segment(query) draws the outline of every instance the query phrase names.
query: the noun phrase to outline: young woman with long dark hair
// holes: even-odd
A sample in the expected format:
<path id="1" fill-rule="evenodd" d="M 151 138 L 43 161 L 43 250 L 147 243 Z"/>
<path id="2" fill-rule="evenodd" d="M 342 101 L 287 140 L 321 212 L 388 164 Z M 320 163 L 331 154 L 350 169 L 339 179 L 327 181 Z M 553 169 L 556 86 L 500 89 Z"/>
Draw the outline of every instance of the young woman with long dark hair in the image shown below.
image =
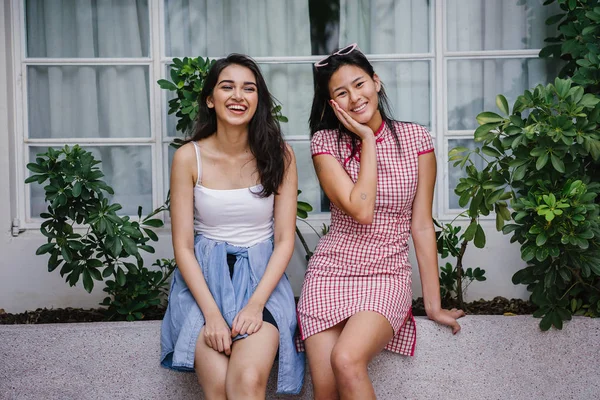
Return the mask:
<path id="1" fill-rule="evenodd" d="M 284 273 L 294 249 L 297 188 L 296 162 L 291 148 L 284 143 L 278 122 L 271 113 L 273 102 L 264 79 L 256 63 L 246 56 L 233 54 L 216 62 L 209 71 L 200 97 L 199 110 L 193 138 L 175 152 L 171 173 L 171 218 L 173 245 L 177 267 L 173 275 L 168 308 L 162 324 L 161 345 L 161 362 L 164 367 L 195 372 L 207 399 L 264 399 L 268 377 L 275 358 L 279 351 L 278 393 L 299 393 L 304 375 L 304 357 L 295 350 L 293 337 L 297 326 L 293 291 Z"/>
<path id="2" fill-rule="evenodd" d="M 384 349 L 407 355 L 413 355 L 416 338 L 415 325 L 411 312 L 411 268 L 408 257 L 408 239 L 412 235 L 420 271 L 426 311 L 430 319 L 451 327 L 455 334 L 461 329 L 456 320 L 465 314 L 460 310 L 445 310 L 441 307 L 435 234 L 432 218 L 432 203 L 436 172 L 436 163 L 431 136 L 425 128 L 417 124 L 396 121 L 391 118 L 383 85 L 367 59 L 354 44 L 337 51 L 315 64 L 315 91 L 309 123 L 314 167 L 323 190 L 331 202 L 331 224 L 329 232 L 323 236 L 309 262 L 298 307 L 300 329 L 306 350 L 316 399 L 375 399 L 375 393 L 367 372 L 367 365 L 374 356 Z"/>

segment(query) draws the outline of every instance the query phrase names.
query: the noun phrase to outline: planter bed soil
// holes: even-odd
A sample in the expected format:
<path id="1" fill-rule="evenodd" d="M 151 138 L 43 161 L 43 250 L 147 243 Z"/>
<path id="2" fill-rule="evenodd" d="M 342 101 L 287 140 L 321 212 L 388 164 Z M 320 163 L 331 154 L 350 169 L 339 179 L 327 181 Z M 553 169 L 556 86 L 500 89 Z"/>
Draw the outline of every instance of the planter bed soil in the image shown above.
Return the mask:
<path id="1" fill-rule="evenodd" d="M 97 309 L 64 308 L 52 309 L 40 308 L 34 311 L 28 311 L 16 314 L 5 313 L 0 308 L 0 324 L 34 324 L 57 323 L 94 322 L 105 321 L 109 321 L 101 308 Z M 472 315 L 523 315 L 532 314 L 536 308 L 530 301 L 519 299 L 508 299 L 501 297 L 497 297 L 492 300 L 480 300 L 467 303 L 465 309 L 466 313 Z M 165 310 L 161 308 L 155 308 L 146 313 L 144 320 L 157 320 L 162 319 Z M 422 297 L 413 301 L 413 314 L 416 316 L 425 316 Z M 444 304 L 444 308 L 450 308 L 457 307 L 455 303 L 449 301 Z"/>

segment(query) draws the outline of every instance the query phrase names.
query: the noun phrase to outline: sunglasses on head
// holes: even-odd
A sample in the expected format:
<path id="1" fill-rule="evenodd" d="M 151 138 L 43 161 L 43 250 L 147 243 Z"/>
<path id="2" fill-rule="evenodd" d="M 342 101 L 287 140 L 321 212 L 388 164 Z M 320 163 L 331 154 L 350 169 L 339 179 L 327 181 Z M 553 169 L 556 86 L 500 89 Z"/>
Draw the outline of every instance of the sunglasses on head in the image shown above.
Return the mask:
<path id="1" fill-rule="evenodd" d="M 333 56 L 341 56 L 349 54 L 353 51 L 358 48 L 358 47 L 357 43 L 353 43 L 331 54 L 319 61 L 314 64 L 315 68 L 323 67 L 327 65 L 328 65 L 328 60 Z"/>

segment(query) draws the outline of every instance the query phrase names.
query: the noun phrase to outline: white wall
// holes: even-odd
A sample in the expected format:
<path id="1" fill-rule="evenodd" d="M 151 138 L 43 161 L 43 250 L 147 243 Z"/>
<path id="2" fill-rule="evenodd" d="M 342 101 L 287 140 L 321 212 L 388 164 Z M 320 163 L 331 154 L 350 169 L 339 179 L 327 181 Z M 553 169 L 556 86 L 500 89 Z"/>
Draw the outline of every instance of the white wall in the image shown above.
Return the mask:
<path id="1" fill-rule="evenodd" d="M 35 251 L 46 239 L 36 231 L 27 231 L 16 237 L 12 236 L 10 231 L 12 218 L 16 215 L 15 206 L 14 164 L 11 159 L 14 148 L 13 93 L 17 88 L 12 76 L 11 67 L 11 51 L 9 1 L 0 2 L 0 268 L 0 308 L 10 312 L 20 312 L 41 307 L 55 308 L 64 307 L 96 307 L 105 296 L 100 287 L 88 294 L 81 285 L 70 287 L 57 271 L 47 273 L 47 256 L 35 256 Z M 519 256 L 518 246 L 508 244 L 508 238 L 495 231 L 493 220 L 483 224 L 488 238 L 488 244 L 484 250 L 476 249 L 472 246 L 468 248 L 464 267 L 481 267 L 486 269 L 488 280 L 483 283 L 474 283 L 468 291 L 467 298 L 472 299 L 484 298 L 489 299 L 498 296 L 527 298 L 524 286 L 514 286 L 510 280 L 513 273 L 522 267 L 523 263 Z M 296 293 L 300 292 L 305 267 L 304 254 L 299 242 L 297 242 L 297 250 L 288 269 L 288 275 Z M 145 258 L 149 266 L 155 258 L 172 257 L 172 252 L 168 230 L 163 230 L 160 234 L 160 240 L 156 246 L 157 253 Z M 413 283 L 415 297 L 419 296 L 421 292 L 415 258 L 411 253 L 414 272 Z M 314 246 L 317 238 L 307 231 L 306 236 L 310 245 Z"/>

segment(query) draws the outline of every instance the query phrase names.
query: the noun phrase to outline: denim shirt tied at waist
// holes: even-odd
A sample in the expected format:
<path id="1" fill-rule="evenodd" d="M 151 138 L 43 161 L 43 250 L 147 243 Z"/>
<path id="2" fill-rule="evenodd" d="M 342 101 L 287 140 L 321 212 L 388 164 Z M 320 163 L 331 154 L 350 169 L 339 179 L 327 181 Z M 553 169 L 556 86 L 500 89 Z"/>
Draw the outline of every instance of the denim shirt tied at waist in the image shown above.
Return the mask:
<path id="1" fill-rule="evenodd" d="M 235 317 L 248 302 L 264 273 L 273 250 L 273 239 L 264 241 L 250 247 L 239 247 L 212 240 L 198 234 L 194 240 L 195 254 L 211 293 L 225 320 L 230 328 Z M 200 331 L 205 323 L 204 317 L 177 267 L 173 274 L 169 296 L 169 303 L 161 326 L 161 366 L 182 371 L 193 371 L 195 347 Z M 265 306 L 271 313 L 279 329 L 279 364 L 277 384 L 277 393 L 286 394 L 299 394 L 303 384 L 305 363 L 304 354 L 296 351 L 294 340 L 297 325 L 296 308 L 292 289 L 285 273 L 269 298 Z M 226 254 L 232 254 L 236 256 L 233 275 L 231 277 Z M 241 339 L 248 335 L 238 335 L 233 340 Z"/>

